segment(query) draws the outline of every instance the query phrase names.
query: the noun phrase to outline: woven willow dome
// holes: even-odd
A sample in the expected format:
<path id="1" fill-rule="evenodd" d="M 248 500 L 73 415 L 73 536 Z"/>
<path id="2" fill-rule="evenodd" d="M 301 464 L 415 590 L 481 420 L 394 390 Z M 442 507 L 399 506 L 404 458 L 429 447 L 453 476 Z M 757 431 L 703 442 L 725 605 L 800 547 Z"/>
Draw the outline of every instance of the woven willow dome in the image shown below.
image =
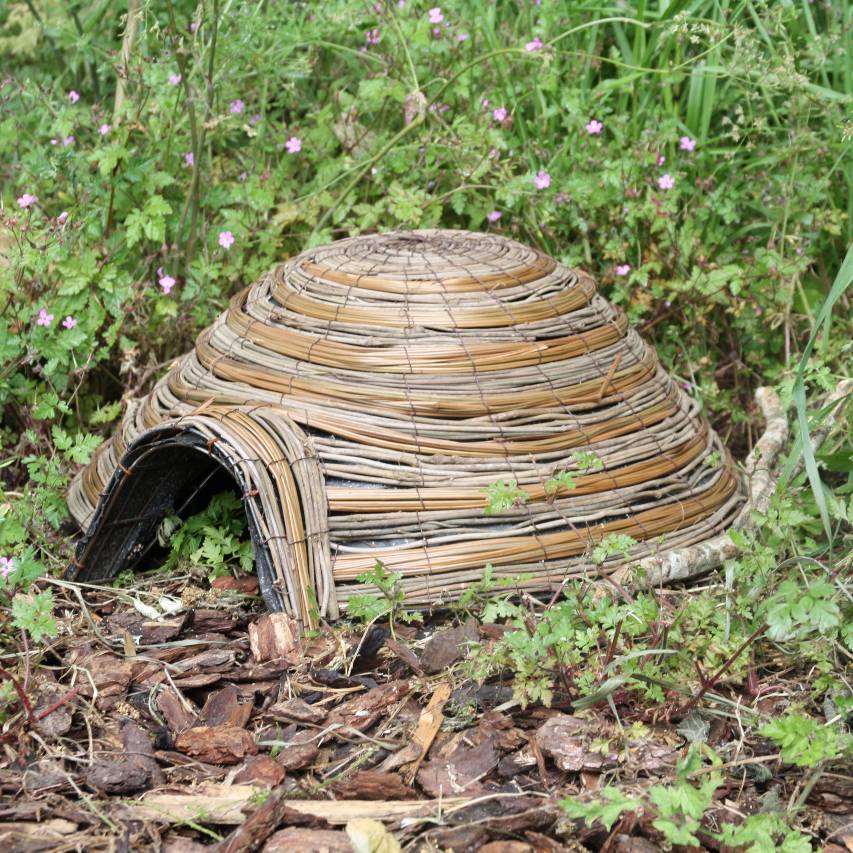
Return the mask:
<path id="1" fill-rule="evenodd" d="M 604 575 L 626 564 L 624 552 L 594 563 L 591 551 L 608 533 L 632 536 L 631 560 L 705 540 L 726 529 L 743 499 L 741 484 L 719 439 L 619 310 L 599 296 L 592 278 L 503 237 L 452 231 L 421 231 L 356 237 L 302 253 L 233 298 L 230 306 L 143 399 L 131 403 L 117 432 L 72 485 L 68 504 L 85 531 L 69 574 L 81 580 L 100 580 L 151 558 L 164 515 L 197 512 L 215 492 L 231 486 L 243 495 L 262 592 L 270 609 L 290 612 L 307 625 L 342 612 L 350 595 L 366 591 L 357 578 L 381 559 L 388 570 L 401 573 L 408 604 L 424 605 L 450 599 L 480 577 L 489 562 L 496 576 L 529 575 L 519 585 L 540 592 L 557 587 L 566 577 Z M 486 488 L 499 481 L 524 491 L 523 499 L 503 512 L 488 515 Z M 554 492 L 553 476 L 568 471 L 575 481 Z"/>

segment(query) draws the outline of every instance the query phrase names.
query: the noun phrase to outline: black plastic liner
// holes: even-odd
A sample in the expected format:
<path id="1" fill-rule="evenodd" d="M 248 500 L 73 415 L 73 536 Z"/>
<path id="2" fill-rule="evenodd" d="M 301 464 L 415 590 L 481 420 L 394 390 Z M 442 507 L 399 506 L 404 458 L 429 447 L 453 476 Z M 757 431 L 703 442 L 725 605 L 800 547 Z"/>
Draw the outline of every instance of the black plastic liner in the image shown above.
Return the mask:
<path id="1" fill-rule="evenodd" d="M 202 510 L 213 495 L 228 489 L 236 489 L 249 507 L 245 497 L 251 486 L 242 480 L 240 472 L 207 439 L 191 428 L 179 429 L 166 427 L 147 432 L 130 446 L 108 483 L 86 533 L 77 545 L 74 558 L 65 575 L 66 579 L 83 582 L 95 582 L 112 579 L 125 570 L 157 565 L 153 557 L 158 550 L 157 531 L 165 517 L 172 514 L 186 518 Z M 283 611 L 284 607 L 279 591 L 274 586 L 275 577 L 268 547 L 263 541 L 252 511 L 247 511 L 248 528 L 253 546 L 260 590 L 269 611 Z"/>

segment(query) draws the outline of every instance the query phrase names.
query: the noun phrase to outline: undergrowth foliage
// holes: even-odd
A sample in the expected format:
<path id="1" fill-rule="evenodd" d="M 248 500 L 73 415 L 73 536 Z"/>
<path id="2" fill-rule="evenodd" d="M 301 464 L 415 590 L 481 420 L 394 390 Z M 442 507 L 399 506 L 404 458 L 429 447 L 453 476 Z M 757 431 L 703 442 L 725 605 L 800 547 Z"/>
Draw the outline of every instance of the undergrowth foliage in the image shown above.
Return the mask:
<path id="1" fill-rule="evenodd" d="M 511 671 L 517 700 L 611 713 L 632 703 L 643 714 L 691 715 L 707 705 L 726 711 L 735 685 L 759 696 L 762 679 L 784 669 L 802 681 L 801 703 L 779 719 L 745 719 L 792 765 L 817 770 L 850 755 L 851 688 L 843 673 L 853 647 L 850 575 L 853 547 L 853 471 L 849 426 L 844 417 L 815 456 L 809 438 L 827 415 L 818 402 L 851 369 L 850 256 L 844 257 L 853 232 L 853 123 L 853 8 L 848 1 L 775 3 L 758 0 L 591 3 L 461 0 L 434 7 L 416 1 L 224 4 L 216 0 L 144 2 L 130 21 L 125 3 L 40 0 L 0 7 L 0 445 L 0 606 L 0 641 L 12 650 L 47 639 L 57 630 L 50 584 L 71 555 L 64 489 L 121 414 L 126 397 L 139 394 L 241 288 L 296 250 L 367 230 L 440 227 L 498 230 L 594 273 L 607 297 L 623 307 L 741 458 L 757 434 L 752 394 L 759 383 L 776 385 L 799 425 L 780 488 L 753 533 L 735 534 L 743 552 L 712 582 L 687 597 L 654 591 L 625 595 L 576 582 L 548 603 L 523 594 L 524 578 L 496 582 L 489 571 L 454 604 L 460 613 L 505 629 L 466 664 L 472 677 L 485 680 Z M 698 739 L 673 786 L 653 786 L 641 798 L 607 786 L 590 802 L 567 804 L 568 813 L 611 826 L 625 811 L 647 810 L 669 843 L 693 844 L 720 780 L 712 751 Z M 240 500 L 223 494 L 200 517 L 167 520 L 160 532 L 170 568 L 189 564 L 213 576 L 251 567 Z M 755 851 L 808 849 L 781 811 L 721 829 L 719 841 Z M 378 591 L 352 600 L 349 614 L 366 622 L 412 622 L 395 576 L 379 564 L 359 580 Z M 567 493 L 601 461 L 582 451 L 544 484 L 550 498 Z M 498 516 L 529 498 L 519 483 L 501 481 L 483 491 L 487 514 Z M 616 536 L 601 541 L 588 555 L 599 564 L 631 550 L 632 540 Z M 0 705 L 14 708 L 15 694 L 1 682 Z"/>

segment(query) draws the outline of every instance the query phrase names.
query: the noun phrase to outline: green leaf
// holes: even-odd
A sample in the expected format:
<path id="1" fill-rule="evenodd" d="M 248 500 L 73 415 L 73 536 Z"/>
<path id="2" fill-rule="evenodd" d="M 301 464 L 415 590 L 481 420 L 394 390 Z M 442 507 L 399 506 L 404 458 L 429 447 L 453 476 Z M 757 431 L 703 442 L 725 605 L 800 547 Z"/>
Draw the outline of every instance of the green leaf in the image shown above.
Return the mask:
<path id="1" fill-rule="evenodd" d="M 570 818 L 583 818 L 588 827 L 596 822 L 600 822 L 608 832 L 624 812 L 639 810 L 643 804 L 639 800 L 623 795 L 619 789 L 611 786 L 607 786 L 600 790 L 600 798 L 589 803 L 574 799 L 565 799 L 560 802 L 562 808 Z"/>
<path id="2" fill-rule="evenodd" d="M 490 515 L 500 513 L 525 503 L 529 500 L 529 494 L 514 482 L 500 480 L 487 487 L 486 491 L 487 505 L 485 509 L 485 514 Z"/>
<path id="3" fill-rule="evenodd" d="M 839 757 L 841 745 L 838 731 L 833 727 L 820 725 L 815 719 L 801 714 L 789 714 L 760 728 L 760 734 L 771 739 L 779 747 L 783 762 L 803 767 L 815 767 L 824 761 Z M 845 736 L 846 745 L 849 749 L 849 736 Z"/>
<path id="4" fill-rule="evenodd" d="M 35 642 L 40 642 L 43 637 L 56 635 L 57 625 L 52 613 L 54 602 L 53 595 L 51 590 L 29 594 L 19 593 L 13 598 L 12 605 L 13 624 L 19 629 L 27 631 Z"/>

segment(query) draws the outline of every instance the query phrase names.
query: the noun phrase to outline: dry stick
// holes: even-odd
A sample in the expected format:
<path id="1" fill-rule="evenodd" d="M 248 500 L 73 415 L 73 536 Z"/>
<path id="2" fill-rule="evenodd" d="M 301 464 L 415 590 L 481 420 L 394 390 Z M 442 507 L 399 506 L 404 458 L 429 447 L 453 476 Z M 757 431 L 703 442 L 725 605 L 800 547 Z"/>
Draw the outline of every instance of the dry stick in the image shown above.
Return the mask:
<path id="1" fill-rule="evenodd" d="M 140 0 L 128 0 L 128 10 L 122 44 L 121 57 L 121 65 L 117 67 L 116 80 L 116 89 L 113 113 L 113 120 L 116 124 L 121 121 L 121 112 L 126 96 L 127 77 L 129 72 L 129 66 L 136 37 L 140 12 Z M 104 229 L 106 237 L 112 232 L 116 184 L 116 177 L 120 168 L 117 161 L 111 173 L 110 193 Z"/>
<path id="2" fill-rule="evenodd" d="M 115 121 L 119 119 L 122 106 L 126 97 L 126 84 L 129 67 L 137 32 L 140 13 L 140 0 L 128 0 L 128 11 L 122 44 L 120 69 L 117 75 L 116 89 L 113 114 Z"/>

